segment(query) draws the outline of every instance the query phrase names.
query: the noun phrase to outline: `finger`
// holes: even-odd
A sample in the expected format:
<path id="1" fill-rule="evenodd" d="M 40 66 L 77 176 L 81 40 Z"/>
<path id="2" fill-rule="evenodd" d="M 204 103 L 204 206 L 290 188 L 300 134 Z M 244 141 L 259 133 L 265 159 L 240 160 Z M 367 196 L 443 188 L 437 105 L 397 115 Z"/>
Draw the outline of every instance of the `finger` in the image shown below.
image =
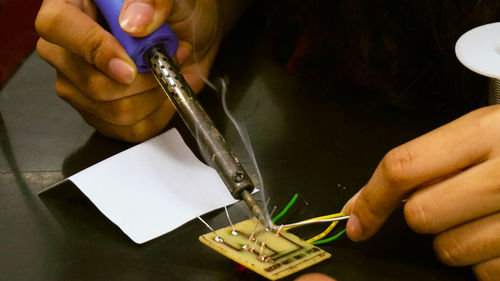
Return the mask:
<path id="1" fill-rule="evenodd" d="M 35 23 L 36 28 L 41 37 L 48 41 L 67 49 L 84 58 L 89 63 L 96 66 L 97 68 L 116 80 L 126 84 L 134 82 L 137 73 L 136 66 L 116 39 L 92 19 L 75 6 L 63 0 L 45 0 L 37 17 Z"/>
<path id="2" fill-rule="evenodd" d="M 205 55 L 204 55 L 202 60 L 198 61 L 196 57 L 194 56 L 187 57 L 185 62 L 181 65 L 180 69 L 185 79 L 195 93 L 198 93 L 203 88 L 209 72 L 211 66 L 216 54 L 216 48 L 211 50 Z M 185 45 L 186 48 L 190 48 L 190 46 Z"/>
<path id="3" fill-rule="evenodd" d="M 182 66 L 186 61 L 192 54 L 192 45 L 186 41 L 182 40 L 179 40 L 179 44 L 175 56 L 176 61 L 179 66 Z"/>
<path id="4" fill-rule="evenodd" d="M 171 10 L 174 2 L 170 0 L 125 0 L 120 15 L 119 20 L 121 28 L 126 32 L 135 37 L 143 37 L 150 34 L 161 26 L 165 21 Z"/>
<path id="5" fill-rule="evenodd" d="M 475 275 L 478 280 L 479 281 L 498 281 L 498 279 L 500 275 L 500 256 L 498 257 L 478 264 L 472 267 Z"/>
<path id="6" fill-rule="evenodd" d="M 69 3 L 81 10 L 92 19 L 97 22 L 98 14 L 97 8 L 93 2 L 94 1 L 71 0 L 67 0 L 65 1 Z"/>
<path id="7" fill-rule="evenodd" d="M 57 94 L 63 99 L 69 103 L 80 112 L 85 112 L 107 123 L 115 125 L 126 126 L 134 124 L 154 112 L 165 100 L 165 96 L 160 88 L 155 88 L 139 94 L 111 101 L 103 102 L 98 102 L 89 98 L 83 94 L 63 75 L 59 73 L 57 76 L 56 89 Z"/>
<path id="8" fill-rule="evenodd" d="M 445 264 L 452 266 L 464 266 L 478 263 L 500 256 L 500 213 L 496 213 L 470 222 L 449 230 L 438 235 L 434 241 L 434 246 L 437 257 Z"/>
<path id="9" fill-rule="evenodd" d="M 63 48 L 49 42 L 43 39 L 39 39 L 37 46 L 37 51 L 41 57 L 50 64 L 71 81 L 79 90 L 90 98 L 99 101 L 109 101 L 137 94 L 139 92 L 147 91 L 157 86 L 157 82 L 151 74 L 139 74 L 134 82 L 129 85 L 125 85 L 116 81 L 95 68 L 80 57 L 70 52 Z"/>
<path id="10" fill-rule="evenodd" d="M 378 166 L 368 183 L 363 187 L 355 200 L 350 201 L 345 210 L 351 217 L 347 224 L 347 233 L 352 240 L 363 240 L 373 235 L 405 196 L 421 185 L 432 180 L 445 176 L 455 171 L 483 161 L 487 158 L 491 147 L 494 147 L 500 137 L 494 134 L 496 125 L 500 120 L 498 107 L 487 107 L 468 114 L 448 124 L 392 150 L 387 154 Z"/>
<path id="11" fill-rule="evenodd" d="M 95 128 L 102 134 L 109 137 L 135 143 L 144 141 L 158 134 L 168 123 L 173 116 L 175 112 L 174 108 L 168 100 L 164 100 L 166 101 L 155 111 L 145 118 L 130 126 L 120 126 L 111 124 L 103 121 L 85 112 L 80 112 L 85 121 L 90 125 Z"/>
<path id="12" fill-rule="evenodd" d="M 205 83 L 202 78 L 207 79 L 208 72 L 205 72 L 203 69 L 196 65 L 190 65 L 188 66 L 182 67 L 181 73 L 182 73 L 186 81 L 189 85 L 193 91 L 195 93 L 196 93 L 200 92 L 202 88 L 203 88 Z"/>
<path id="13" fill-rule="evenodd" d="M 500 177 L 497 175 L 500 168 L 500 159 L 496 158 L 472 167 L 467 170 L 447 179 L 416 191 L 407 201 L 404 208 L 406 220 L 411 228 L 417 232 L 422 233 L 438 233 L 468 221 L 496 212 L 500 210 Z"/>

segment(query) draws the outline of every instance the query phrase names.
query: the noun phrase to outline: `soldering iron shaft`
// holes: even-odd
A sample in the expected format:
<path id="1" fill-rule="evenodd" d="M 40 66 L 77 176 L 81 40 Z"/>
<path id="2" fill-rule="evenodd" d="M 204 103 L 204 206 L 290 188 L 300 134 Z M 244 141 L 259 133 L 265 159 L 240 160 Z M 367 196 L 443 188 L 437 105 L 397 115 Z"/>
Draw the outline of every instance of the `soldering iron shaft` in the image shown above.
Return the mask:
<path id="1" fill-rule="evenodd" d="M 267 226 L 269 225 L 260 207 L 251 195 L 254 188 L 254 184 L 236 157 L 231 151 L 224 139 L 208 115 L 198 101 L 196 97 L 182 75 L 177 69 L 173 61 L 160 46 L 155 46 L 148 51 L 147 58 L 150 64 L 150 68 L 168 97 L 198 143 L 202 154 L 219 174 L 229 191 L 235 199 L 239 199 L 244 200 L 247 205 L 255 216 Z"/>
<path id="2" fill-rule="evenodd" d="M 266 228 L 271 229 L 271 227 L 269 219 L 267 219 L 262 210 L 255 200 L 252 196 L 250 192 L 249 192 L 245 190 L 241 193 L 241 199 L 245 202 L 247 206 L 251 211 L 254 216 L 260 221 L 261 221 Z"/>

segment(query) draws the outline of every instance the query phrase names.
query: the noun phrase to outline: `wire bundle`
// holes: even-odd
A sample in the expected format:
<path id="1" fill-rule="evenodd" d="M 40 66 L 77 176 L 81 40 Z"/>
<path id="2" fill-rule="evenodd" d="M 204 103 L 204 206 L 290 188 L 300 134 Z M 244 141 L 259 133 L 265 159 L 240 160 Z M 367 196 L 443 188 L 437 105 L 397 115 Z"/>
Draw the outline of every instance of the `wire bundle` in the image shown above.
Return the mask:
<path id="1" fill-rule="evenodd" d="M 332 231 L 339 222 L 338 220 L 332 222 L 323 232 L 305 241 L 314 245 L 319 245 L 329 243 L 337 239 L 343 235 L 347 231 L 344 229 L 338 233 L 330 237 L 323 239 L 326 236 Z M 293 226 L 283 227 L 284 230 L 289 230 L 301 226 L 301 223 L 312 222 L 310 223 L 316 222 L 321 220 L 339 218 L 344 216 L 343 211 L 333 214 L 317 217 L 302 221 L 296 224 L 297 225 L 293 224 Z M 296 193 L 280 213 L 273 218 L 271 222 L 275 223 L 285 215 L 291 208 L 295 203 L 299 195 Z"/>

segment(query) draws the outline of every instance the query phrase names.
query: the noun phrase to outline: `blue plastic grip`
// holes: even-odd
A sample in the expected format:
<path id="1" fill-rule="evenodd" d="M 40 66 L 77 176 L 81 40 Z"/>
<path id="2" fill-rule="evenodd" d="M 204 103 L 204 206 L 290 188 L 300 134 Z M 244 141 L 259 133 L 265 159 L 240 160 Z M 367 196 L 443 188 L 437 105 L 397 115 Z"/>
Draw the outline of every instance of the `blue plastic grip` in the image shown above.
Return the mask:
<path id="1" fill-rule="evenodd" d="M 163 25 L 150 35 L 140 38 L 131 36 L 122 30 L 119 24 L 119 16 L 123 4 L 123 0 L 93 0 L 105 18 L 115 38 L 119 41 L 131 58 L 135 61 L 139 73 L 140 72 L 148 72 L 150 69 L 147 61 L 145 58 L 145 54 L 148 50 L 150 48 L 157 45 L 162 45 L 170 57 L 174 55 L 178 46 L 178 39 L 167 24 Z"/>

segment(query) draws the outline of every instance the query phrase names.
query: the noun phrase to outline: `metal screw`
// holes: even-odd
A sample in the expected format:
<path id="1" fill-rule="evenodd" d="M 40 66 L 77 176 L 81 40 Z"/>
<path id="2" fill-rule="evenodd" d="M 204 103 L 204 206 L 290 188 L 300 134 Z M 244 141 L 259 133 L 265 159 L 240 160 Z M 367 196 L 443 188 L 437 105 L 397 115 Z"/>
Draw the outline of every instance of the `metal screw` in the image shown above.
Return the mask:
<path id="1" fill-rule="evenodd" d="M 233 174 L 233 180 L 238 183 L 242 181 L 243 181 L 244 177 L 244 173 L 240 171 L 238 171 Z"/>

